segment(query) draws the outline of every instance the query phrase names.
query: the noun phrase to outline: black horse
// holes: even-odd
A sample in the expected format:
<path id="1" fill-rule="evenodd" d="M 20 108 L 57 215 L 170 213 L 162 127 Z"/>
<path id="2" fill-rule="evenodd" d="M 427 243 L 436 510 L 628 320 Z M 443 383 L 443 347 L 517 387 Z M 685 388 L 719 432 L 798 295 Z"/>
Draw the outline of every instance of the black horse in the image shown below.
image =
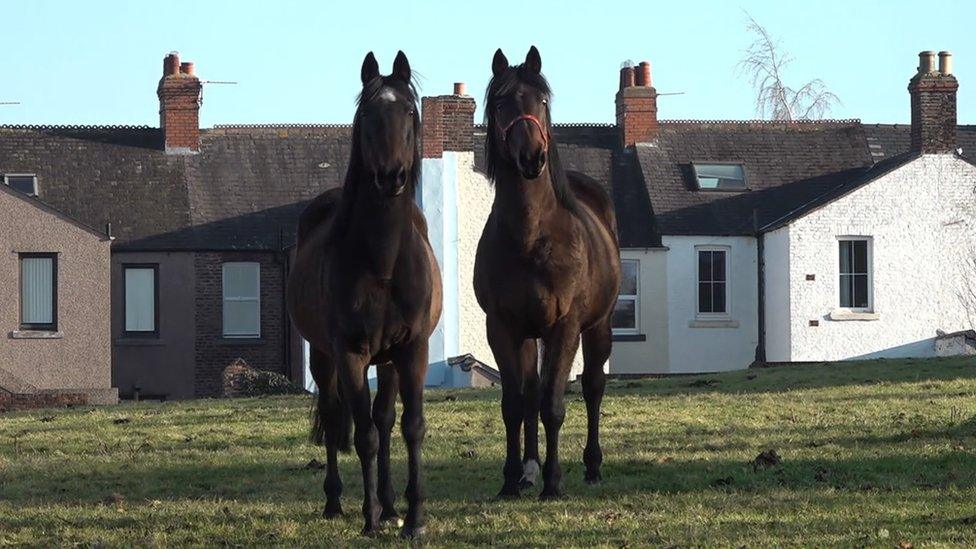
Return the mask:
<path id="1" fill-rule="evenodd" d="M 292 319 L 312 348 L 311 372 L 319 388 L 312 435 L 327 446 L 328 460 L 324 489 L 327 497 L 324 515 L 327 519 L 342 513 L 340 498 L 342 488 L 337 465 L 337 450 L 349 451 L 350 422 L 355 422 L 355 445 L 361 464 L 364 483 L 364 534 L 374 533 L 382 519 L 398 519 L 390 473 L 390 436 L 394 421 L 397 389 L 403 404 L 401 427 L 408 451 L 409 475 L 405 496 L 409 505 L 401 536 L 414 537 L 424 530 L 421 446 L 424 438 L 423 387 L 428 361 L 428 339 L 440 317 L 442 301 L 440 273 L 428 241 L 426 221 L 413 199 L 420 172 L 419 115 L 408 59 L 399 51 L 390 76 L 381 76 L 372 52 L 365 57 L 361 72 L 362 88 L 354 121 L 351 159 L 343 187 L 322 194 L 307 207 L 300 219 L 297 253 L 288 284 L 287 302 Z M 365 374 L 370 363 L 378 365 L 378 391 L 373 405 Z"/>
<path id="2" fill-rule="evenodd" d="M 507 457 L 504 468 L 503 497 L 519 496 L 520 484 L 531 484 L 538 469 L 538 420 L 540 413 L 546 432 L 546 460 L 543 470 L 544 484 L 541 499 L 561 496 L 562 476 L 558 454 L 558 435 L 565 416 L 564 391 L 582 335 L 584 366 L 582 385 L 587 411 L 587 443 L 584 451 L 585 479 L 592 483 L 601 480 L 602 453 L 599 441 L 600 408 L 605 386 L 603 367 L 611 352 L 611 320 L 620 280 L 620 262 L 614 211 L 606 192 L 591 178 L 562 169 L 556 144 L 551 140 L 550 89 L 541 72 L 541 57 L 533 46 L 522 65 L 511 67 L 500 49 L 495 54 L 485 105 L 487 170 L 496 187 L 493 206 L 478 246 L 474 279 L 475 294 L 487 317 L 487 337 L 501 374 L 503 414 L 507 439 Z M 543 341 L 541 380 L 537 366 L 537 338 Z M 523 461 L 518 458 L 522 423 L 526 439 Z"/>

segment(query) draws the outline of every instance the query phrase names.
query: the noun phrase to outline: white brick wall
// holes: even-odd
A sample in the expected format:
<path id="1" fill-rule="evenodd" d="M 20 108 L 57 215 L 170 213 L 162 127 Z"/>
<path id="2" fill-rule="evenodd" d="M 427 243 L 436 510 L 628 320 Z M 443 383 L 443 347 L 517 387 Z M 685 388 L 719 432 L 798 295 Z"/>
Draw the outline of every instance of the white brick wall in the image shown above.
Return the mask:
<path id="1" fill-rule="evenodd" d="M 933 356 L 933 339 L 938 329 L 950 332 L 972 326 L 959 296 L 966 278 L 964 261 L 974 248 L 976 229 L 976 167 L 952 155 L 926 155 L 839 199 L 793 222 L 789 228 L 790 260 L 788 265 L 790 286 L 790 360 L 808 361 L 907 356 Z M 838 237 L 842 236 L 872 237 L 874 310 L 879 319 L 868 321 L 832 321 L 830 313 L 838 308 Z M 810 320 L 819 321 L 819 326 L 810 326 Z M 777 267 L 767 264 L 767 272 Z M 814 281 L 805 279 L 812 273 Z"/>

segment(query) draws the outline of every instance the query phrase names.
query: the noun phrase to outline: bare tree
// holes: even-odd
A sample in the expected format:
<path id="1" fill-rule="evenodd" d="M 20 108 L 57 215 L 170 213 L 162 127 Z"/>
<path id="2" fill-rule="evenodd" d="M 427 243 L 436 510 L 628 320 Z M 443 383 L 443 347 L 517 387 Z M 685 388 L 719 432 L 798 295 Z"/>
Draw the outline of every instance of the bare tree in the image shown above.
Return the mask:
<path id="1" fill-rule="evenodd" d="M 840 103 L 838 97 L 827 89 L 822 80 L 818 79 L 811 80 L 798 89 L 793 89 L 785 84 L 783 77 L 786 68 L 794 59 L 782 49 L 779 39 L 775 38 L 747 12 L 748 21 L 746 29 L 756 37 L 747 49 L 737 66 L 739 73 L 749 75 L 757 94 L 755 105 L 757 114 L 761 117 L 784 121 L 820 119 L 829 112 L 832 105 Z"/>

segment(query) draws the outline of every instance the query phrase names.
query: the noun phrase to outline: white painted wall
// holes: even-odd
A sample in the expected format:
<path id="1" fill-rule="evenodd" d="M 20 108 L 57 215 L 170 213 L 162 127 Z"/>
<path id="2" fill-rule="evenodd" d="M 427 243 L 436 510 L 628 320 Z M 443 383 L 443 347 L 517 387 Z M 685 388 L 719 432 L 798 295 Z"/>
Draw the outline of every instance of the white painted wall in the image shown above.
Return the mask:
<path id="1" fill-rule="evenodd" d="M 790 270 L 790 228 L 787 226 L 764 234 L 765 295 L 766 360 L 770 362 L 786 362 L 791 360 L 790 340 L 791 336 L 791 304 L 790 293 L 791 289 Z"/>
<path id="2" fill-rule="evenodd" d="M 669 369 L 668 338 L 667 276 L 668 251 L 665 247 L 651 249 L 621 249 L 621 258 L 639 261 L 639 272 L 638 333 L 644 336 L 645 341 L 614 341 L 611 356 L 609 370 L 610 374 L 630 374 L 667 373 Z"/>
<path id="3" fill-rule="evenodd" d="M 473 288 L 474 268 L 477 246 L 492 206 L 494 195 L 494 188 L 483 174 L 474 170 L 474 152 L 462 152 L 445 154 L 456 155 L 458 170 L 458 233 L 457 248 L 458 252 L 459 346 L 459 354 L 471 354 L 485 364 L 494 365 L 495 361 L 488 343 L 486 333 L 485 315 L 477 302 Z M 470 386 L 470 373 L 465 373 L 455 368 L 453 386 Z"/>
<path id="4" fill-rule="evenodd" d="M 757 289 L 757 258 L 755 237 L 682 236 L 665 236 L 662 243 L 669 249 L 667 263 L 668 348 L 670 373 L 714 372 L 747 368 L 754 360 L 758 338 Z M 728 322 L 705 323 L 697 321 L 697 259 L 696 246 L 726 246 L 729 250 L 728 262 L 729 304 L 730 317 Z"/>
<path id="5" fill-rule="evenodd" d="M 972 327 L 972 319 L 960 297 L 966 278 L 972 280 L 976 274 L 964 267 L 964 260 L 974 252 L 976 167 L 952 155 L 926 155 L 790 224 L 790 278 L 792 305 L 790 354 L 793 361 L 810 361 L 933 355 L 936 330 L 949 332 Z M 873 243 L 873 289 L 875 321 L 831 321 L 831 312 L 838 308 L 838 236 L 871 236 Z M 815 274 L 815 281 L 806 281 L 806 274 Z M 810 326 L 810 320 L 819 320 L 819 326 Z"/>

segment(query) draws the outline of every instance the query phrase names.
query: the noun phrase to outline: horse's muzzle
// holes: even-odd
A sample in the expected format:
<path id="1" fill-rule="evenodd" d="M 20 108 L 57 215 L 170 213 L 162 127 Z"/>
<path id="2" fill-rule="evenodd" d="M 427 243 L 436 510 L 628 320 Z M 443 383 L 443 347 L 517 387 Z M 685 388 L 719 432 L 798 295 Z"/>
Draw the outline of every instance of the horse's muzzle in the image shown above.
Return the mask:
<path id="1" fill-rule="evenodd" d="M 547 160 L 547 154 L 545 149 L 539 149 L 537 152 L 528 154 L 520 154 L 517 163 L 519 170 L 523 178 L 531 180 L 539 178 L 545 168 Z"/>
<path id="2" fill-rule="evenodd" d="M 401 195 L 404 191 L 407 185 L 408 173 L 404 167 L 399 168 L 383 173 L 376 173 L 374 176 L 374 184 L 379 192 L 389 197 L 395 197 Z"/>

